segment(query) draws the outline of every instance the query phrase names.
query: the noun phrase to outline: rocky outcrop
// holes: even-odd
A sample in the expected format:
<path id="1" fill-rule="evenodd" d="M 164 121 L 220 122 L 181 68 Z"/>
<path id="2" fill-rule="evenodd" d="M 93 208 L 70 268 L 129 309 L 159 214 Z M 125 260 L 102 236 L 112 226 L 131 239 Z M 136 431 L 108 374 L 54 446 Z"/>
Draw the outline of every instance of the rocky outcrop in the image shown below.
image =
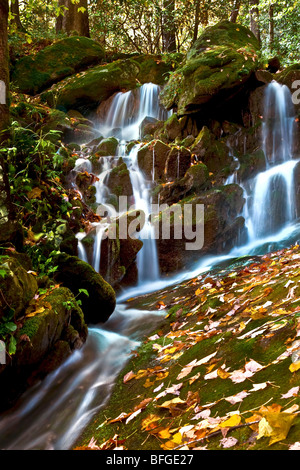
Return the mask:
<path id="1" fill-rule="evenodd" d="M 213 107 L 214 111 L 229 106 L 230 101 L 242 91 L 244 86 L 258 66 L 258 57 L 259 45 L 257 40 L 250 30 L 240 25 L 227 21 L 223 21 L 214 26 L 207 28 L 192 46 L 183 65 L 173 73 L 162 93 L 162 102 L 167 109 L 175 108 L 180 116 L 201 111 L 209 115 L 209 108 Z"/>
<path id="2" fill-rule="evenodd" d="M 242 188 L 237 185 L 233 184 L 209 190 L 198 195 L 192 195 L 185 198 L 165 210 L 165 220 L 169 220 L 170 224 L 170 239 L 164 239 L 160 236 L 157 242 L 159 260 L 161 271 L 165 274 L 187 268 L 191 268 L 192 264 L 198 261 L 204 256 L 208 254 L 214 254 L 227 252 L 235 245 L 238 238 L 243 232 L 244 226 L 244 219 L 240 215 L 244 203 L 243 192 Z M 203 230 L 203 245 L 187 250 L 186 243 L 194 243 L 197 239 L 191 240 L 186 233 L 198 233 L 199 238 L 198 241 L 201 240 L 201 230 Z M 197 205 L 204 205 L 204 219 L 197 220 L 196 215 L 196 209 Z M 159 225 L 161 234 L 163 223 L 163 212 L 156 218 L 155 223 Z M 185 207 L 188 203 L 192 209 L 192 217 L 185 215 Z M 172 253 L 170 257 L 170 249 Z"/>
<path id="3" fill-rule="evenodd" d="M 75 36 L 60 40 L 38 52 L 37 54 L 24 57 L 17 62 L 12 74 L 12 81 L 21 93 L 36 94 L 55 83 L 87 67 L 96 63 L 100 63 L 105 57 L 105 53 L 101 45 L 94 41 L 88 38 Z"/>
<path id="4" fill-rule="evenodd" d="M 105 322 L 111 315 L 115 309 L 116 301 L 115 293 L 112 287 L 88 264 L 76 257 L 61 253 L 54 258 L 59 270 L 55 274 L 56 282 L 61 282 L 64 286 L 69 288 L 74 295 L 81 301 L 85 319 L 87 323 L 96 324 Z M 80 289 L 84 289 L 88 292 L 88 296 L 84 293 L 80 293 Z"/>
<path id="5" fill-rule="evenodd" d="M 4 409 L 15 401 L 21 393 L 61 365 L 64 360 L 76 349 L 80 348 L 86 340 L 88 332 L 83 313 L 77 301 L 69 289 L 51 285 L 48 276 L 38 278 L 36 273 L 32 271 L 31 259 L 26 254 L 16 252 L 13 247 L 8 247 L 1 256 L 0 271 L 0 338 L 5 345 L 7 354 L 5 364 L 0 365 L 0 409 Z M 43 285 L 44 292 L 42 293 L 37 289 Z"/>
<path id="6" fill-rule="evenodd" d="M 222 142 L 216 139 L 215 135 L 205 126 L 204 126 L 191 147 L 192 153 L 196 155 L 207 167 L 209 171 L 217 175 L 222 172 L 233 163 L 233 159 L 229 154 L 229 150 L 227 146 Z"/>
<path id="7" fill-rule="evenodd" d="M 155 182 L 164 178 L 165 166 L 168 155 L 171 149 L 168 145 L 159 140 L 154 140 L 140 148 L 137 155 L 139 168 L 143 172 L 145 176 L 148 180 L 155 179 Z"/>

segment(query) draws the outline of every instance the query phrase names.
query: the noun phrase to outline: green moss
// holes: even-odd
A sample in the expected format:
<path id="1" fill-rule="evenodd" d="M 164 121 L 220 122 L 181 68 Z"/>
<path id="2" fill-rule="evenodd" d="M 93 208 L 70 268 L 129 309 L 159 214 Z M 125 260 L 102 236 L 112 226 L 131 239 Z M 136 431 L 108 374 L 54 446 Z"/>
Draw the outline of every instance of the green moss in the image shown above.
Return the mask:
<path id="1" fill-rule="evenodd" d="M 88 38 L 82 37 L 69 37 L 56 42 L 50 46 L 45 48 L 33 56 L 27 56 L 19 60 L 13 71 L 12 78 L 14 85 L 22 92 L 31 94 L 35 94 L 39 92 L 57 81 L 71 75 L 87 66 L 101 61 L 105 55 L 102 46 Z"/>

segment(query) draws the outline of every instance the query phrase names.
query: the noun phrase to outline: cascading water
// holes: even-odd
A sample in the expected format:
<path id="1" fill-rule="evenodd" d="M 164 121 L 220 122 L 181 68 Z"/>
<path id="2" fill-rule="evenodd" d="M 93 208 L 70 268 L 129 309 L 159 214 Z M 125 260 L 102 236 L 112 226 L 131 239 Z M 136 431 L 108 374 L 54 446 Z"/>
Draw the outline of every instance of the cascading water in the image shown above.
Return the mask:
<path id="1" fill-rule="evenodd" d="M 169 116 L 168 112 L 160 106 L 159 101 L 160 87 L 152 83 L 146 83 L 139 88 L 126 92 L 120 92 L 115 95 L 110 105 L 108 113 L 104 119 L 100 119 L 99 131 L 105 136 L 113 136 L 127 141 L 140 139 L 140 125 L 146 117 L 164 120 Z"/>
<path id="2" fill-rule="evenodd" d="M 0 425 L 0 448 L 5 449 L 70 449 L 79 435 L 97 410 L 104 406 L 108 399 L 116 377 L 126 362 L 126 356 L 137 344 L 137 337 L 141 337 L 148 328 L 153 328 L 153 321 L 159 320 L 159 313 L 154 313 L 131 310 L 126 311 L 124 306 L 118 304 L 115 312 L 104 327 L 91 329 L 87 342 L 81 351 L 77 352 L 55 372 L 46 378 L 44 382 L 26 394 L 16 408 L 3 416 Z M 244 193 L 247 198 L 244 213 L 250 242 L 244 246 L 237 247 L 228 254 L 201 261 L 193 270 L 167 280 L 160 280 L 160 284 L 151 283 L 127 292 L 123 297 L 118 297 L 118 303 L 129 297 L 162 288 L 196 276 L 223 260 L 249 254 L 264 243 L 280 241 L 292 231 L 288 228 L 295 219 L 293 181 L 293 169 L 298 162 L 293 160 L 292 144 L 293 140 L 293 114 L 290 107 L 287 103 L 291 98 L 285 89 L 273 83 L 269 85 L 267 92 L 267 105 L 277 108 L 272 127 L 269 120 L 269 111 L 267 108 L 263 128 L 264 146 L 268 161 L 267 170 L 259 174 L 253 181 L 253 192 Z M 149 189 L 136 164 L 137 146 L 132 151 L 129 164 L 132 184 L 137 205 L 142 204 L 146 214 L 149 201 Z M 269 227 L 266 220 L 271 217 L 265 209 L 275 202 L 274 195 L 279 188 L 280 195 L 277 208 L 281 215 L 275 226 Z M 147 261 L 149 265 L 154 262 L 151 254 Z M 236 182 L 235 177 L 227 183 Z M 258 225 L 262 230 L 256 232 Z M 270 140 L 275 144 L 270 146 Z M 274 152 L 280 147 L 280 152 Z M 281 122 L 280 126 L 277 117 Z"/>
<path id="3" fill-rule="evenodd" d="M 110 219 L 120 216 L 121 212 L 114 211 L 111 205 L 107 204 L 110 194 L 107 184 L 110 173 L 120 158 L 126 161 L 132 186 L 135 209 L 143 212 L 145 216 L 145 224 L 138 236 L 143 242 L 143 247 L 140 251 L 137 258 L 138 274 L 138 284 L 155 281 L 159 278 L 159 268 L 154 229 L 149 220 L 151 203 L 150 192 L 155 177 L 153 173 L 153 181 L 147 181 L 138 166 L 137 155 L 140 145 L 135 145 L 127 156 L 126 153 L 126 141 L 138 139 L 140 132 L 140 125 L 145 118 L 164 119 L 169 115 L 160 105 L 159 100 L 160 87 L 151 83 L 147 83 L 135 90 L 124 93 L 117 93 L 111 102 L 105 122 L 100 124 L 100 131 L 105 135 L 122 135 L 122 139 L 119 144 L 117 157 L 101 157 L 101 171 L 97 174 L 96 189 L 96 201 L 98 205 L 105 209 Z M 101 260 L 101 245 L 104 234 L 109 225 L 106 218 L 99 223 L 94 223 L 95 231 L 95 236 L 93 256 L 91 263 L 96 271 L 100 272 Z M 82 259 L 87 260 L 84 248 L 79 236 L 79 255 Z M 78 166 L 80 170 L 84 164 L 81 158 Z"/>
<path id="4" fill-rule="evenodd" d="M 294 169 L 298 162 L 293 159 L 293 153 L 295 122 L 295 113 L 291 93 L 286 86 L 274 81 L 267 86 L 265 101 L 265 114 L 262 129 L 262 135 L 263 147 L 266 159 L 266 171 L 259 173 L 253 183 L 253 198 L 247 198 L 247 205 L 246 210 L 249 215 L 247 222 L 249 229 L 249 240 L 253 241 L 274 234 L 296 219 L 296 205 L 294 181 Z"/>

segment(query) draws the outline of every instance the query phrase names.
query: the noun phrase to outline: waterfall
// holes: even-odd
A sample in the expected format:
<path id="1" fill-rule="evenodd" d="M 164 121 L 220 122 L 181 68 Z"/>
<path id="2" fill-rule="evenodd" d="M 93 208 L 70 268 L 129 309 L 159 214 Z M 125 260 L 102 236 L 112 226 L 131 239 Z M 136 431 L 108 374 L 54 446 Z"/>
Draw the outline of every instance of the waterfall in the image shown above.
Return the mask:
<path id="1" fill-rule="evenodd" d="M 108 113 L 104 118 L 100 119 L 99 131 L 106 137 L 113 136 L 127 141 L 140 139 L 140 125 L 146 117 L 162 120 L 168 119 L 169 114 L 159 103 L 159 95 L 161 87 L 152 83 L 146 83 L 139 88 L 126 92 L 117 92 L 111 101 Z"/>
<path id="2" fill-rule="evenodd" d="M 143 242 L 143 246 L 137 256 L 138 278 L 138 284 L 140 285 L 148 281 L 154 281 L 158 279 L 160 274 L 154 229 L 150 221 L 151 204 L 150 191 L 155 180 L 153 158 L 153 174 L 152 181 L 147 181 L 139 168 L 137 158 L 138 151 L 141 145 L 135 145 L 127 156 L 126 151 L 126 142 L 139 139 L 141 122 L 147 117 L 157 119 L 166 119 L 169 113 L 159 105 L 160 86 L 148 83 L 135 90 L 124 93 L 120 92 L 116 94 L 110 102 L 106 117 L 100 125 L 100 131 L 107 136 L 115 135 L 119 139 L 118 156 L 101 157 L 101 171 L 97 173 L 97 180 L 94 184 L 96 189 L 96 202 L 99 208 L 96 212 L 100 213 L 100 208 L 105 210 L 109 219 L 105 218 L 99 222 L 92 224 L 94 228 L 94 246 L 91 264 L 96 271 L 100 272 L 101 262 L 101 248 L 104 231 L 109 227 L 109 220 L 122 216 L 122 212 L 114 211 L 111 205 L 107 203 L 110 196 L 110 191 L 107 184 L 110 173 L 121 157 L 127 164 L 129 175 L 133 190 L 133 197 L 136 210 L 144 211 L 145 219 L 145 224 L 138 236 Z M 81 236 L 78 247 L 78 255 L 83 261 L 87 259 Z M 86 167 L 86 160 L 79 158 L 76 168 L 92 172 L 91 168 Z"/>
<path id="3" fill-rule="evenodd" d="M 267 86 L 265 98 L 265 111 L 262 129 L 262 141 L 267 164 L 267 170 L 257 175 L 253 183 L 253 194 L 252 198 L 247 197 L 247 205 L 246 210 L 248 217 L 246 222 L 250 228 L 249 237 L 250 241 L 274 234 L 296 219 L 296 202 L 294 182 L 294 169 L 298 162 L 293 159 L 293 152 L 295 124 L 295 113 L 290 90 L 285 86 L 273 81 Z"/>
<path id="4" fill-rule="evenodd" d="M 142 284 L 146 282 L 158 280 L 160 274 L 155 235 L 155 230 L 150 220 L 151 208 L 150 188 L 142 173 L 139 169 L 137 160 L 137 156 L 140 145 L 136 145 L 132 150 L 129 156 L 131 164 L 129 165 L 130 177 L 133 189 L 135 204 L 136 209 L 144 211 L 145 219 L 145 223 L 138 237 L 143 241 L 143 248 L 138 254 L 137 258 L 138 272 L 138 283 Z"/>

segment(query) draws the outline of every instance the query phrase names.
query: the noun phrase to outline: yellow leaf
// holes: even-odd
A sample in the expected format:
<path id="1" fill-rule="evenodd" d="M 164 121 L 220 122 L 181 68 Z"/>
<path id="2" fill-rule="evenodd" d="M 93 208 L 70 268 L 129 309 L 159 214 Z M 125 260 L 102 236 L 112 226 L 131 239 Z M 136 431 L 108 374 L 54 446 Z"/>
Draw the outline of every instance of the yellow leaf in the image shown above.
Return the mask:
<path id="1" fill-rule="evenodd" d="M 241 421 L 241 416 L 237 414 L 234 414 L 228 419 L 222 423 L 220 425 L 221 428 L 232 427 L 239 425 Z"/>
<path id="2" fill-rule="evenodd" d="M 186 402 L 182 400 L 178 397 L 177 397 L 173 399 L 165 402 L 161 405 L 158 405 L 159 408 L 170 408 L 175 405 L 180 404 L 185 404 Z"/>
<path id="3" fill-rule="evenodd" d="M 41 189 L 38 187 L 35 188 L 31 190 L 31 191 L 27 193 L 28 198 L 31 199 L 38 199 L 40 198 L 42 193 L 42 189 Z"/>
<path id="4" fill-rule="evenodd" d="M 151 380 L 148 378 L 147 377 L 145 384 L 143 385 L 146 389 L 147 388 L 151 387 L 154 383 L 154 380 L 152 383 Z"/>
<path id="5" fill-rule="evenodd" d="M 160 431 L 157 435 L 162 439 L 168 439 L 172 436 L 171 435 L 169 431 L 170 427 L 166 428 Z"/>
<path id="6" fill-rule="evenodd" d="M 289 366 L 289 370 L 292 372 L 294 372 L 300 369 L 300 361 L 296 361 L 298 362 L 293 363 Z"/>
<path id="7" fill-rule="evenodd" d="M 141 426 L 143 431 L 144 430 L 149 431 L 157 427 L 158 425 L 159 420 L 160 422 L 161 417 L 158 416 L 153 414 L 150 414 L 148 417 L 143 420 Z"/>
<path id="8" fill-rule="evenodd" d="M 259 439 L 263 437 L 268 437 L 272 435 L 273 431 L 273 429 L 265 418 L 262 418 L 259 423 L 258 430 L 259 428 L 259 432 L 257 438 L 258 439 Z"/>
<path id="9" fill-rule="evenodd" d="M 227 379 L 230 375 L 231 374 L 227 372 L 220 368 L 217 371 L 218 376 L 222 379 Z"/>

